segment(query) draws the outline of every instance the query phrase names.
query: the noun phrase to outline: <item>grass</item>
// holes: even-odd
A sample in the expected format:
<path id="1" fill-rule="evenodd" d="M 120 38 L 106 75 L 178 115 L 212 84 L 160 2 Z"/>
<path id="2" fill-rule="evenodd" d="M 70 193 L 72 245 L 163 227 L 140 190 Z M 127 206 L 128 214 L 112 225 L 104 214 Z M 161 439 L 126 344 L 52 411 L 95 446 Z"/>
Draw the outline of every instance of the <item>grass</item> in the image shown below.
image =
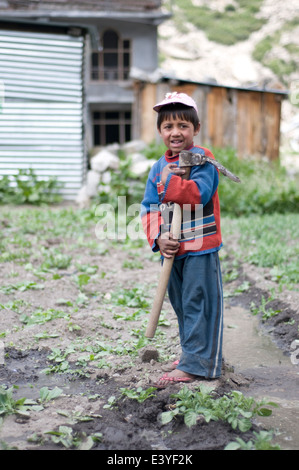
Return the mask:
<path id="1" fill-rule="evenodd" d="M 284 285 L 292 289 L 299 283 L 299 249 L 297 241 L 299 237 L 299 213 L 292 213 L 282 214 L 275 213 L 267 215 L 253 215 L 249 217 L 242 217 L 238 219 L 233 219 L 224 217 L 222 223 L 224 240 L 233 237 L 238 237 L 238 247 L 234 253 L 235 260 L 248 263 L 263 268 L 268 268 L 270 279 L 280 285 Z"/>
<path id="2" fill-rule="evenodd" d="M 195 6 L 191 0 L 176 0 L 176 5 L 180 9 L 176 12 L 174 20 L 180 30 L 185 30 L 184 23 L 187 21 L 205 32 L 209 40 L 226 45 L 232 45 L 240 41 L 246 40 L 252 32 L 259 30 L 266 20 L 257 17 L 255 13 L 258 13 L 262 0 L 254 0 L 250 2 L 242 0 L 237 0 L 237 6 L 229 5 L 223 12 L 212 9 L 206 6 Z"/>
<path id="3" fill-rule="evenodd" d="M 288 85 L 288 79 L 289 75 L 296 72 L 298 68 L 299 47 L 295 44 L 282 44 L 281 41 L 282 36 L 286 33 L 293 34 L 294 29 L 299 26 L 299 16 L 290 21 L 286 22 L 284 26 L 274 33 L 260 41 L 255 47 L 253 54 L 253 58 L 272 70 L 285 85 Z M 277 46 L 279 46 L 283 48 L 285 52 L 285 57 L 284 59 L 277 57 L 277 54 L 272 54 L 273 47 Z"/>
<path id="4" fill-rule="evenodd" d="M 258 160 L 253 158 L 243 159 L 237 159 L 234 149 L 213 149 L 214 157 L 234 173 L 241 179 L 241 184 L 237 184 L 233 183 L 227 178 L 220 176 L 219 193 L 222 214 L 235 217 L 257 215 L 266 215 L 274 213 L 299 213 L 299 176 L 292 177 L 288 176 L 285 168 L 281 167 L 278 161 Z"/>

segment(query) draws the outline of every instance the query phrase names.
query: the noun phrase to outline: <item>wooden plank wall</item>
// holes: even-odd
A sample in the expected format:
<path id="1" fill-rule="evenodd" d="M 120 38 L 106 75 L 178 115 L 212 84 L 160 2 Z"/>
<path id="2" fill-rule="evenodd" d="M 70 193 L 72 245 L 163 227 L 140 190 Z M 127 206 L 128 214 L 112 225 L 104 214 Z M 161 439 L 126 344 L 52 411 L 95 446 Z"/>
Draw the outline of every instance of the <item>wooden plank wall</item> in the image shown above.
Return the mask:
<path id="1" fill-rule="evenodd" d="M 144 95 L 140 98 L 148 107 L 143 107 L 143 120 L 147 116 L 146 120 L 148 125 L 152 106 L 164 96 L 166 92 L 176 91 L 187 93 L 194 98 L 198 106 L 201 123 L 201 128 L 199 139 L 195 143 L 205 146 L 226 147 L 235 148 L 239 157 L 244 158 L 249 156 L 266 157 L 272 160 L 279 159 L 280 131 L 281 107 L 282 96 L 277 93 L 251 90 L 246 90 L 207 85 L 191 84 L 170 85 L 169 83 L 154 84 L 155 92 L 152 85 L 144 86 L 143 91 Z M 151 131 L 147 125 L 143 130 L 142 137 L 147 141 L 151 141 L 156 135 L 155 129 Z"/>

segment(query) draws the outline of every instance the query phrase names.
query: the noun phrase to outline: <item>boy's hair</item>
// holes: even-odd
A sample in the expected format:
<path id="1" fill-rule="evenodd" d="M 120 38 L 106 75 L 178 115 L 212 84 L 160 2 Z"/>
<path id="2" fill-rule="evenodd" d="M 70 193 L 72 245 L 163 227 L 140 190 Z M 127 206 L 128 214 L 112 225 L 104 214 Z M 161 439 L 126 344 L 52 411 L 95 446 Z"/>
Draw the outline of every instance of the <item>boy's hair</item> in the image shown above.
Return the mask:
<path id="1" fill-rule="evenodd" d="M 192 123 L 195 129 L 197 129 L 200 123 L 196 110 L 192 107 L 190 107 L 180 103 L 171 103 L 173 104 L 166 105 L 160 108 L 158 112 L 157 125 L 158 130 L 164 121 L 168 119 L 174 119 L 178 118 Z"/>

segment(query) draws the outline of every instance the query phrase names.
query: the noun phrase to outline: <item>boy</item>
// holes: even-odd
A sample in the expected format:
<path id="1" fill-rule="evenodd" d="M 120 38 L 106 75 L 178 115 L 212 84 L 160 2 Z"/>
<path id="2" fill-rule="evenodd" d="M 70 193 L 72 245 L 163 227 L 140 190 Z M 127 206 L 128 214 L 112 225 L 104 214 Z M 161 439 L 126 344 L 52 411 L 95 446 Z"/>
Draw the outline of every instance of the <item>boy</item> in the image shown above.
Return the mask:
<path id="1" fill-rule="evenodd" d="M 182 353 L 179 361 L 175 361 L 172 372 L 163 375 L 155 385 L 164 388 L 168 383 L 190 382 L 199 377 L 214 378 L 221 376 L 222 354 L 223 307 L 222 283 L 218 252 L 222 245 L 220 225 L 220 209 L 217 189 L 218 185 L 218 170 L 209 163 L 192 167 L 189 180 L 183 180 L 184 169 L 178 168 L 179 153 L 184 149 L 214 157 L 209 150 L 194 145 L 193 140 L 200 130 L 200 125 L 196 103 L 191 97 L 183 93 L 168 93 L 163 101 L 154 106 L 154 110 L 158 113 L 157 124 L 158 131 L 168 150 L 153 166 L 149 174 L 144 196 L 141 213 L 143 226 L 152 250 L 161 252 L 162 259 L 175 256 L 174 262 L 168 286 L 169 299 L 177 315 Z M 181 236 L 179 240 L 174 239 L 169 231 L 169 215 L 172 203 L 177 203 L 182 207 L 191 208 L 191 218 L 187 222 L 183 219 Z M 198 215 L 198 206 L 202 209 L 201 216 Z"/>

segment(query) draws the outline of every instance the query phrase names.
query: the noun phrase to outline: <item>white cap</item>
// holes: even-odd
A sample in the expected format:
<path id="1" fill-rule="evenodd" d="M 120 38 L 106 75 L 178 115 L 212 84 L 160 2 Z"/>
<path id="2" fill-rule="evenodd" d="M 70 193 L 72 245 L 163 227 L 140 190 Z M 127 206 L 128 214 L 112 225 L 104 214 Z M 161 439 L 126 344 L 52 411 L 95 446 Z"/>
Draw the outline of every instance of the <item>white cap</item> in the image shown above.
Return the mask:
<path id="1" fill-rule="evenodd" d="M 197 106 L 195 102 L 191 97 L 184 93 L 173 92 L 171 93 L 167 93 L 165 96 L 164 100 L 154 106 L 153 109 L 158 112 L 163 106 L 174 103 L 180 103 L 190 107 L 192 107 L 196 110 L 197 114 L 198 112 Z"/>

